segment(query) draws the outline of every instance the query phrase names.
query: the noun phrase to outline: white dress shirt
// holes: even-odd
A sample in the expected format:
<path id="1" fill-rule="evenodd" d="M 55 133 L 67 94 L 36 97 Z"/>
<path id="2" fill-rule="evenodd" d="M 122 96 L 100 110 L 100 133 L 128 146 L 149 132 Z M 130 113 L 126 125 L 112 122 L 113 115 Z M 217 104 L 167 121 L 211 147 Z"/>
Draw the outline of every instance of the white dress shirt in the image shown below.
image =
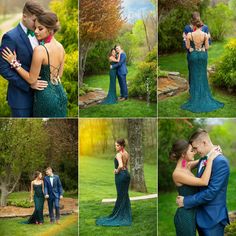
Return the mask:
<path id="1" fill-rule="evenodd" d="M 39 45 L 39 43 L 36 37 L 34 36 L 28 35 L 29 40 L 33 50 L 35 50 L 33 49 Z M 24 32 L 27 34 L 27 27 L 24 26 L 22 22 L 20 22 L 20 25 Z"/>
<path id="2" fill-rule="evenodd" d="M 53 175 L 51 175 L 50 178 L 51 185 L 53 188 Z"/>

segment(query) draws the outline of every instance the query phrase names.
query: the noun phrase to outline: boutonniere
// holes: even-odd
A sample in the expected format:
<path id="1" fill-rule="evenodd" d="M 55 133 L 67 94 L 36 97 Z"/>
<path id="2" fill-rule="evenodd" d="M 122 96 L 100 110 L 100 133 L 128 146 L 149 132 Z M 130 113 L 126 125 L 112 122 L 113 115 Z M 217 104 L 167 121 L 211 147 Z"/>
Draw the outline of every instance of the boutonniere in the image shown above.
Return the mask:
<path id="1" fill-rule="evenodd" d="M 207 163 L 207 160 L 204 160 L 203 162 L 203 166 L 206 167 Z"/>

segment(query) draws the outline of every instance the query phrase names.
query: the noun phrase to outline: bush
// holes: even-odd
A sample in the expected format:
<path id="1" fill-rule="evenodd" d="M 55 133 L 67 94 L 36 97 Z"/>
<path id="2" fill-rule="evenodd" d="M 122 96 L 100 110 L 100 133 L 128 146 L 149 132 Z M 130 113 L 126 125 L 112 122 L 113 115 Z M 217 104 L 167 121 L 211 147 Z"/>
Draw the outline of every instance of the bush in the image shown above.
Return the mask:
<path id="1" fill-rule="evenodd" d="M 19 207 L 28 208 L 35 206 L 34 205 L 33 201 L 32 203 L 28 200 L 18 200 L 14 199 L 16 200 L 9 200 L 7 201 L 7 205 Z"/>
<path id="2" fill-rule="evenodd" d="M 86 62 L 86 72 L 85 70 L 86 75 L 93 74 L 99 74 L 104 72 L 108 72 L 106 71 L 109 70 L 109 64 L 108 55 L 113 47 L 115 46 L 115 43 L 113 41 L 109 40 L 107 41 L 100 41 L 98 42 L 89 50 Z"/>
<path id="3" fill-rule="evenodd" d="M 232 39 L 226 46 L 225 48 L 225 52 L 223 58 L 216 65 L 216 72 L 212 77 L 212 83 L 220 87 L 224 87 L 230 89 L 236 89 L 236 39 Z"/>
<path id="4" fill-rule="evenodd" d="M 8 82 L 4 79 L 1 76 L 0 78 L 0 92 L 1 90 L 0 97 L 0 111 L 1 117 L 7 117 L 11 115 L 10 109 L 9 107 L 6 99 L 7 95 L 7 86 Z"/>
<path id="5" fill-rule="evenodd" d="M 151 102 L 155 102 L 157 99 L 156 93 L 157 85 L 157 50 L 155 49 L 149 53 L 148 54 L 145 61 L 138 64 L 138 73 L 137 77 L 132 80 L 129 86 L 129 92 L 130 96 L 135 97 L 139 97 L 146 98 L 147 96 L 147 84 L 149 85 L 149 89 L 150 99 Z"/>
<path id="6" fill-rule="evenodd" d="M 210 29 L 211 36 L 213 40 L 221 41 L 224 40 L 227 35 L 227 34 L 231 32 L 233 27 L 232 21 L 233 17 L 233 11 L 229 9 L 229 7 L 223 3 L 219 3 L 214 7 L 209 7 L 206 11 L 204 18 L 206 21 Z"/>
<path id="7" fill-rule="evenodd" d="M 159 24 L 158 35 L 158 50 L 160 53 L 164 53 L 176 51 L 183 50 L 182 41 L 183 43 L 183 34 L 184 26 L 188 24 L 191 17 L 191 12 L 186 10 L 187 9 L 175 9 Z"/>

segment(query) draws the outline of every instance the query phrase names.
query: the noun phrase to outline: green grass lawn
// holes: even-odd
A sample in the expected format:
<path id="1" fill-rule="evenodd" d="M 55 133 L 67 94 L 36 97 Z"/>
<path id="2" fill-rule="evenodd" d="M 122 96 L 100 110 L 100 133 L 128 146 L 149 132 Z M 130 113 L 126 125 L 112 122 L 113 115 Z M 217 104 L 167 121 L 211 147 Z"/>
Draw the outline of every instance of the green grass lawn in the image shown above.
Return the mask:
<path id="1" fill-rule="evenodd" d="M 113 158 L 109 159 L 104 159 L 81 156 L 80 159 L 80 217 L 79 221 L 80 227 L 80 235 L 83 236 L 91 235 L 96 236 L 114 236 L 122 235 L 137 236 L 156 236 L 157 232 L 157 218 L 156 199 L 132 202 L 131 203 L 133 223 L 130 227 L 106 227 L 96 226 L 95 223 L 96 218 L 109 215 L 112 211 L 114 204 L 101 204 L 102 199 L 107 198 L 116 198 L 116 193 L 113 170 L 114 170 L 113 162 Z M 148 193 L 156 193 L 156 165 L 145 164 L 145 177 Z M 130 191 L 130 196 L 137 196 L 144 195 L 146 194 Z"/>
<path id="2" fill-rule="evenodd" d="M 175 192 L 169 192 L 165 193 L 159 192 L 158 201 L 158 235 L 173 236 L 175 236 L 174 217 L 177 208 L 176 205 L 175 201 L 176 201 L 177 192 L 173 191 Z M 231 169 L 227 194 L 227 200 L 228 210 L 230 211 L 234 211 L 236 210 L 235 191 L 236 169 Z"/>
<path id="3" fill-rule="evenodd" d="M 45 216 L 45 222 L 43 225 L 23 224 L 22 222 L 26 221 L 27 218 L 18 218 L 4 219 L 0 219 L 0 235 L 3 236 L 14 236 L 12 235 L 19 236 L 50 236 L 48 235 L 55 236 L 73 236 L 78 235 L 78 216 L 76 215 L 71 215 L 69 216 L 62 216 L 60 221 L 60 225 L 52 224 L 49 223 L 49 218 Z"/>
<path id="4" fill-rule="evenodd" d="M 0 235 L 5 236 L 10 236 L 14 235 L 19 236 L 43 236 L 43 235 L 47 236 L 51 235 L 52 236 L 61 236 L 65 235 L 72 236 L 78 235 L 78 215 L 76 214 L 66 216 L 61 216 L 61 225 L 51 225 L 49 222 L 49 217 L 45 216 L 44 218 L 45 222 L 43 225 L 22 224 L 28 219 L 28 217 L 22 218 L 23 217 L 14 218 L 10 218 L 0 219 Z M 30 193 L 28 192 L 14 192 L 9 196 L 8 200 L 22 200 L 29 199 Z M 63 197 L 68 197 L 77 199 L 79 194 L 71 192 L 65 192 Z"/>
<path id="5" fill-rule="evenodd" d="M 130 98 L 126 101 L 120 102 L 116 104 L 110 105 L 98 105 L 89 107 L 85 109 L 80 109 L 79 113 L 80 117 L 156 117 L 157 111 L 157 107 L 156 103 L 152 103 L 147 105 L 146 101 Z M 96 88 L 102 88 L 106 92 L 108 92 L 109 86 L 109 73 L 106 74 L 89 76 L 84 79 L 84 81 L 89 87 Z M 128 83 L 136 76 L 137 72 L 135 65 L 127 67 L 129 72 L 127 76 L 127 81 Z M 117 81 L 117 93 L 119 96 L 119 86 Z"/>
<path id="6" fill-rule="evenodd" d="M 161 117 L 236 117 L 236 112 L 234 108 L 236 107 L 236 96 L 231 94 L 225 91 L 211 87 L 212 93 L 214 98 L 224 103 L 225 104 L 224 108 L 220 109 L 216 111 L 205 113 L 194 113 L 180 109 L 182 108 L 179 107 L 187 101 L 189 96 L 188 92 L 182 93 L 176 96 L 165 99 L 158 102 L 158 116 Z M 159 59 L 159 65 L 161 70 L 170 71 L 176 71 L 181 73 L 186 79 L 188 75 L 187 64 L 186 53 L 175 53 L 175 54 L 160 56 Z M 208 64 L 211 65 L 218 61 L 222 55 L 224 50 L 224 47 L 228 40 L 226 41 L 213 43 L 209 51 L 209 57 Z"/>

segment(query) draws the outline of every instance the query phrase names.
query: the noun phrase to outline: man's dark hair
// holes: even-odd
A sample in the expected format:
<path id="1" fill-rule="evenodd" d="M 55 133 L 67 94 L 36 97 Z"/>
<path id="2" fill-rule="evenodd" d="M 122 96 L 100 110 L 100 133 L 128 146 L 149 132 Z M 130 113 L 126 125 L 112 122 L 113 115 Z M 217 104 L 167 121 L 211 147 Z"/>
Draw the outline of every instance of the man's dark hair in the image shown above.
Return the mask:
<path id="1" fill-rule="evenodd" d="M 189 139 L 189 143 L 192 144 L 195 140 L 199 138 L 200 135 L 204 134 L 208 134 L 206 130 L 199 128 L 200 129 L 196 129 L 198 130 L 194 132 Z"/>
<path id="2" fill-rule="evenodd" d="M 30 0 L 26 1 L 26 2 L 23 8 L 23 14 L 27 14 L 34 15 L 38 16 L 42 14 L 44 11 L 43 7 L 36 1 L 34 0 Z"/>

